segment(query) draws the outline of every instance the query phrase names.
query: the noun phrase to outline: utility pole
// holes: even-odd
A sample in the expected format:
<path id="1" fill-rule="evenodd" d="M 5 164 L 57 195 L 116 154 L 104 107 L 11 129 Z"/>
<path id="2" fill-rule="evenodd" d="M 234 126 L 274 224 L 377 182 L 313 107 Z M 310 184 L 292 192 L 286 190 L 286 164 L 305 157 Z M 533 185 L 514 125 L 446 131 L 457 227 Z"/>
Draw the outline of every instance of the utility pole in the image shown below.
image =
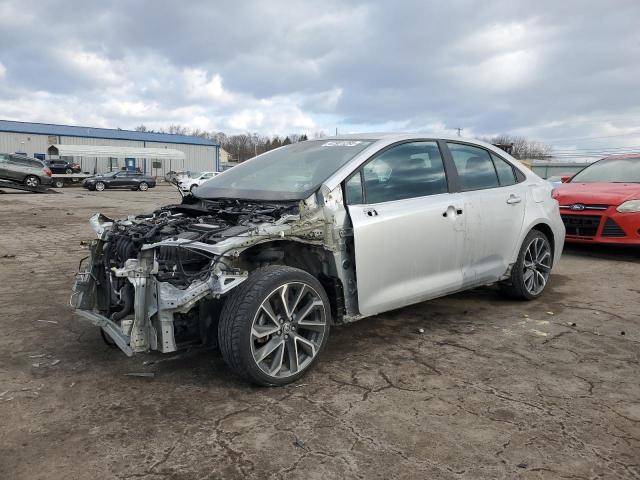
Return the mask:
<path id="1" fill-rule="evenodd" d="M 457 130 L 457 133 L 460 138 L 461 136 L 461 131 L 464 129 L 460 127 L 456 127 L 455 130 Z"/>

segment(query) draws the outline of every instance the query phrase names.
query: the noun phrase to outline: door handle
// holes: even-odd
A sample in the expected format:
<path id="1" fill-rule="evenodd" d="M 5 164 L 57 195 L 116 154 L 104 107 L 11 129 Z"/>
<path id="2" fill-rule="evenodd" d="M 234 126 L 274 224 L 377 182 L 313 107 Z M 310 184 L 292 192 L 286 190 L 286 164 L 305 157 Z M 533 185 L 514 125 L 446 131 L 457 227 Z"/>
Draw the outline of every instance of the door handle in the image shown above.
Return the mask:
<path id="1" fill-rule="evenodd" d="M 363 211 L 365 214 L 366 215 L 370 217 L 374 217 L 378 215 L 378 213 L 375 209 L 371 208 L 365 208 Z"/>
<path id="2" fill-rule="evenodd" d="M 506 203 L 509 204 L 516 204 L 521 202 L 521 198 L 519 196 L 512 194 L 511 194 L 507 200 Z"/>
<path id="3" fill-rule="evenodd" d="M 451 206 L 449 206 L 442 214 L 443 217 L 447 217 L 449 214 L 449 213 L 453 214 L 454 210 L 456 215 L 461 215 L 463 214 L 463 210 L 460 208 L 456 209 L 455 207 Z"/>

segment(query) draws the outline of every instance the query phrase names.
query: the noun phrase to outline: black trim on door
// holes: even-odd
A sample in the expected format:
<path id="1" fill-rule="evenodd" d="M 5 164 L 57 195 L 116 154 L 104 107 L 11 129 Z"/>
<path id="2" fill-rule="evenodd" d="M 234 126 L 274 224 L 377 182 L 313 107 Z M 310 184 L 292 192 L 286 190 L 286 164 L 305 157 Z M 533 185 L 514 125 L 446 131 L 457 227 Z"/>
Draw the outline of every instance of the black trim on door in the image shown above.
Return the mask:
<path id="1" fill-rule="evenodd" d="M 442 156 L 448 183 L 449 189 L 449 193 L 456 193 L 460 192 L 460 184 L 457 170 L 451 153 L 448 148 L 446 140 L 439 139 L 437 140 L 438 146 Z"/>

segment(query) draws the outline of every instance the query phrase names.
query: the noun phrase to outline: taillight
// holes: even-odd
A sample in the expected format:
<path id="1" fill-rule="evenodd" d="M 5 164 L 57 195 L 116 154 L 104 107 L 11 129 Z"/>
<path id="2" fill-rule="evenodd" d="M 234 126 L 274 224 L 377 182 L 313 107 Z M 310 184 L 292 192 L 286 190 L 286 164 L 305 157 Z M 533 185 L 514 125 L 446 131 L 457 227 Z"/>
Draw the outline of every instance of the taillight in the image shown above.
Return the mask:
<path id="1" fill-rule="evenodd" d="M 49 177 L 53 176 L 52 175 L 52 172 L 50 168 L 46 167 L 43 170 L 44 174 Z"/>

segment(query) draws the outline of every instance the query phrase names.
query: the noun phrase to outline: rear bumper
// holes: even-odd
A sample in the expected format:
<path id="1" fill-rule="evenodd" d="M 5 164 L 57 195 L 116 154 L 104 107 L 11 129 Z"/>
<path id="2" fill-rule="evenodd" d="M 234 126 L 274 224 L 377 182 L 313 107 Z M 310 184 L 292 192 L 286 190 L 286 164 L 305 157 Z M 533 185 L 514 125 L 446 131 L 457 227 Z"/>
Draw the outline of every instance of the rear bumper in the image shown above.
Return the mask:
<path id="1" fill-rule="evenodd" d="M 603 210 L 587 210 L 578 212 L 567 209 L 561 209 L 561 216 L 565 225 L 567 242 L 584 243 L 640 245 L 640 213 L 619 213 L 613 205 Z"/>

